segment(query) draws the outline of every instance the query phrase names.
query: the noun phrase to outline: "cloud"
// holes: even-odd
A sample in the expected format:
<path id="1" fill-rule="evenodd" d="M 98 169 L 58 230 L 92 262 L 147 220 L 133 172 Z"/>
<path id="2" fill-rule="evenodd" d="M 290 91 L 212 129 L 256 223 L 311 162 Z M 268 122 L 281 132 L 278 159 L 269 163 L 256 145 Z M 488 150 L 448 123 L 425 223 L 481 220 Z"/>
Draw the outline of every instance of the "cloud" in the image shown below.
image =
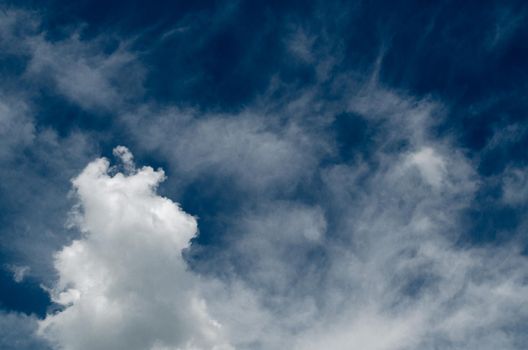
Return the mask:
<path id="1" fill-rule="evenodd" d="M 315 37 L 310 37 L 306 32 L 299 28 L 294 32 L 286 43 L 288 48 L 291 53 L 299 59 L 308 63 L 313 63 L 314 59 L 312 52 L 312 46 L 314 45 Z"/>
<path id="2" fill-rule="evenodd" d="M 48 279 L 52 298 L 61 308 L 39 322 L 40 334 L 57 349 L 299 349 L 480 349 L 524 349 L 527 342 L 527 261 L 518 242 L 502 246 L 461 246 L 467 232 L 465 213 L 470 210 L 482 180 L 475 163 L 450 137 L 440 137 L 430 130 L 447 116 L 447 108 L 440 100 L 394 89 L 379 82 L 383 56 L 375 63 L 374 72 L 339 72 L 339 57 L 330 57 L 339 43 L 323 44 L 328 38 L 308 27 L 289 38 L 291 53 L 319 67 L 316 85 L 298 90 L 277 78 L 267 92 L 238 112 L 214 113 L 198 107 L 186 109 L 144 100 L 123 111 L 130 95 L 141 94 L 141 69 L 135 72 L 136 57 L 123 46 L 106 52 L 103 38 L 88 40 L 76 33 L 52 41 L 31 22 L 27 27 L 0 20 L 0 33 L 9 40 L 11 52 L 29 57 L 25 78 L 53 89 L 80 108 L 119 111 L 119 120 L 108 133 L 131 137 L 139 159 L 146 155 L 166 164 L 182 193 L 197 183 L 203 186 L 193 196 L 208 192 L 219 205 L 204 210 L 218 225 L 219 246 L 198 244 L 196 220 L 156 191 L 165 174 L 149 167 L 135 168 L 132 152 L 120 145 L 113 150 L 122 163 L 112 167 L 104 157 L 93 161 L 74 180 L 74 192 L 80 205 L 70 218 L 80 232 L 70 236 L 33 228 L 36 222 L 48 229 L 50 221 L 60 226 L 64 217 L 54 208 L 67 202 L 62 185 L 93 150 L 83 133 L 61 138 L 54 130 L 35 129 L 33 120 L 6 102 L 0 110 L 9 158 L 19 146 L 32 145 L 30 155 L 15 167 L 3 167 L 0 174 L 12 202 L 31 204 L 17 224 L 30 228 L 13 232 L 46 232 L 18 242 L 19 250 L 32 257 L 31 271 L 44 254 L 31 254 L 42 241 L 51 241 L 46 253 L 65 243 L 53 261 L 59 280 Z M 341 112 L 348 112 L 371 128 L 368 145 L 346 144 L 356 157 L 342 159 L 333 135 L 333 120 Z M 525 168 L 511 167 L 502 179 L 503 203 L 522 207 L 526 183 Z M 35 318 L 7 317 L 26 326 L 30 334 L 35 328 Z M 48 170 L 47 177 L 37 173 L 41 166 Z M 233 200 L 241 204 L 228 207 Z"/>
<path id="3" fill-rule="evenodd" d="M 113 151 L 113 155 L 119 158 L 123 164 L 124 167 L 127 172 L 130 173 L 134 172 L 135 168 L 135 166 L 132 153 L 125 147 L 123 146 L 116 146 Z"/>
<path id="4" fill-rule="evenodd" d="M 54 301 L 64 306 L 65 310 L 47 316 L 40 324 L 40 333 L 58 347 L 70 349 L 231 349 L 222 338 L 222 326 L 209 316 L 206 303 L 200 296 L 196 287 L 197 280 L 188 270 L 181 254 L 196 233 L 197 226 L 195 218 L 185 213 L 173 202 L 156 194 L 155 189 L 165 177 L 163 171 L 145 167 L 135 170 L 128 175 L 119 172 L 111 174 L 108 160 L 101 158 L 90 163 L 79 176 L 72 181 L 82 208 L 78 216 L 78 224 L 84 235 L 55 255 L 55 266 L 60 278 L 51 291 Z M 123 146 L 114 150 L 126 165 L 130 165 L 131 154 Z"/>
<path id="5" fill-rule="evenodd" d="M 429 132 L 437 111 L 443 108 L 435 102 L 414 100 L 394 91 L 373 91 L 372 100 L 366 95 L 361 98 L 361 113 L 366 120 L 380 120 L 384 138 L 376 139 L 371 156 L 367 161 L 358 160 L 350 164 L 333 164 L 319 167 L 321 179 L 315 201 L 320 207 L 300 206 L 297 201 L 281 202 L 275 198 L 238 212 L 235 221 L 229 225 L 230 244 L 223 248 L 221 256 L 230 255 L 232 265 L 214 262 L 204 270 L 230 275 L 225 291 L 214 293 L 219 305 L 213 300 L 209 304 L 231 335 L 232 344 L 243 349 L 270 349 L 284 347 L 302 350 L 327 348 L 398 349 L 518 349 L 525 340 L 522 324 L 527 317 L 526 296 L 527 258 L 521 254 L 522 246 L 461 247 L 457 244 L 465 235 L 464 213 L 471 206 L 480 181 L 473 164 L 448 138 L 437 138 Z M 403 147 L 387 147 L 387 140 L 399 140 Z M 229 321 L 242 313 L 247 325 Z M 307 239 L 306 232 L 312 229 L 318 233 L 315 240 Z"/>
<path id="6" fill-rule="evenodd" d="M 65 33 L 62 38 L 51 39 L 49 33 L 43 30 L 42 19 L 34 12 L 10 9 L 0 12 L 0 35 L 2 42 L 3 55 L 25 61 L 23 79 L 31 85 L 42 86 L 59 94 L 86 110 L 94 111 L 98 110 L 111 111 L 122 108 L 128 100 L 143 92 L 143 67 L 139 64 L 135 55 L 129 51 L 126 44 L 110 36 L 101 36 L 90 39 L 83 39 L 80 33 L 82 28 Z"/>
<path id="7" fill-rule="evenodd" d="M 32 119 L 29 115 L 29 107 L 22 101 L 0 95 L 0 160 L 6 160 L 11 157 L 16 150 L 27 146 L 32 143 L 35 136 L 35 127 Z"/>
<path id="8" fill-rule="evenodd" d="M 365 171 L 372 177 L 358 185 L 358 170 L 351 168 L 335 168 L 330 170 L 325 181 L 328 186 L 349 195 L 344 203 L 342 194 L 330 200 L 336 200 L 336 209 L 340 206 L 341 240 L 330 243 L 330 268 L 326 275 L 326 285 L 320 289 L 321 307 L 313 325 L 302 336 L 298 336 L 298 349 L 317 349 L 328 345 L 334 349 L 348 349 L 352 343 L 364 349 L 433 349 L 439 347 L 465 349 L 495 348 L 515 349 L 523 333 L 513 331 L 511 327 L 525 318 L 527 310 L 522 306 L 526 287 L 525 279 L 527 259 L 519 254 L 519 248 L 462 249 L 454 244 L 463 231 L 461 215 L 470 202 L 474 186 L 465 183 L 471 177 L 451 178 L 455 186 L 443 186 L 438 193 L 416 181 L 411 168 L 402 174 L 396 157 L 380 171 Z M 453 175 L 448 164 L 444 169 L 448 177 Z"/>
<path id="9" fill-rule="evenodd" d="M 69 189 L 68 180 L 81 169 L 92 156 L 91 152 L 97 148 L 91 135 L 79 130 L 56 130 L 50 121 L 58 112 L 54 104 L 51 113 L 43 102 L 42 91 L 49 92 L 50 80 L 42 81 L 30 72 L 28 66 L 36 53 L 31 45 L 40 42 L 48 46 L 49 51 L 65 59 L 68 55 L 59 48 L 61 40 L 52 42 L 43 32 L 43 19 L 37 11 L 24 10 L 2 7 L 0 14 L 0 58 L 3 63 L 0 87 L 0 198 L 2 227 L 1 232 L 1 252 L 8 264 L 27 265 L 36 278 L 46 280 L 50 277 L 49 252 L 55 250 L 76 234 L 64 228 L 64 218 L 71 204 L 67 196 Z M 100 50 L 99 44 L 78 42 L 78 50 L 85 56 Z M 58 66 L 64 63 L 53 57 L 38 56 L 38 59 L 48 59 Z"/>
<path id="10" fill-rule="evenodd" d="M 507 247 L 465 249 L 452 244 L 461 229 L 460 213 L 469 205 L 475 187 L 471 175 L 460 171 L 465 160 L 455 153 L 443 156 L 441 191 L 432 192 L 430 186 L 417 186 L 412 167 L 402 167 L 402 160 L 410 161 L 406 153 L 383 160 L 389 163 L 377 170 L 371 169 L 368 181 L 358 186 L 358 168 L 336 166 L 328 169 L 323 185 L 328 191 L 328 204 L 336 208 L 338 218 L 326 218 L 320 208 L 271 200 L 255 211 L 241 215 L 234 230 L 245 234 L 236 237 L 228 252 L 248 271 L 238 270 L 230 278 L 200 277 L 188 269 L 181 254 L 196 233 L 196 221 L 168 199 L 156 195 L 155 188 L 164 178 L 163 172 L 149 167 L 134 169 L 126 176 L 102 158 L 90 163 L 73 182 L 82 207 L 78 224 L 84 236 L 56 254 L 56 266 L 60 278 L 52 293 L 56 302 L 65 306 L 64 311 L 49 315 L 40 324 L 40 333 L 54 344 L 72 349 L 102 348 L 173 349 L 271 349 L 283 346 L 300 350 L 319 349 L 330 345 L 334 349 L 348 349 L 352 345 L 367 349 L 433 349 L 439 347 L 465 349 L 516 349 L 523 333 L 516 328 L 521 320 L 528 318 L 526 274 L 528 263 L 525 257 Z M 114 150 L 126 165 L 133 157 L 125 147 Z M 330 195 L 336 186 L 351 197 Z M 340 232 L 329 232 L 328 219 L 333 221 L 332 228 Z"/>
<path id="11" fill-rule="evenodd" d="M 526 15 L 525 10 L 514 10 L 514 9 L 506 7 L 501 7 L 494 11 L 495 22 L 492 30 L 489 30 L 488 38 L 485 42 L 487 45 L 487 49 L 492 50 L 496 50 L 508 43 L 522 24 Z"/>
<path id="12" fill-rule="evenodd" d="M 92 158 L 96 147 L 90 137 L 81 133 L 75 133 L 62 137 L 52 130 L 40 128 L 27 144 L 18 144 L 18 150 L 10 153 L 3 160 L 0 169 L 0 191 L 2 199 L 2 218 L 6 221 L 1 230 L 2 241 L 1 245 L 3 254 L 16 258 L 7 264 L 24 265 L 30 267 L 33 276 L 45 284 L 54 276 L 51 261 L 51 253 L 78 235 L 77 231 L 65 228 L 65 222 L 72 203 L 68 195 L 70 188 L 68 181 Z M 28 120 L 33 121 L 33 113 L 29 113 Z"/>
<path id="13" fill-rule="evenodd" d="M 21 283 L 26 277 L 30 271 L 30 267 L 29 266 L 25 266 L 9 265 L 8 268 L 13 274 L 13 280 L 18 283 Z"/>
<path id="14" fill-rule="evenodd" d="M 142 69 L 135 61 L 135 57 L 123 47 L 119 47 L 109 54 L 103 54 L 101 48 L 104 44 L 96 40 L 90 41 L 82 41 L 77 33 L 59 42 L 50 42 L 42 35 L 35 36 L 27 39 L 28 48 L 31 54 L 31 60 L 28 65 L 27 74 L 40 80 L 53 82 L 58 92 L 82 107 L 91 110 L 95 109 L 112 110 L 118 108 L 124 103 L 126 98 L 142 90 Z"/>
<path id="15" fill-rule="evenodd" d="M 258 289 L 266 290 L 278 295 L 283 293 L 294 292 L 299 286 L 295 286 L 296 282 L 304 284 L 304 278 L 299 278 L 298 274 L 302 272 L 307 278 L 309 274 L 317 272 L 306 266 L 310 254 L 318 250 L 324 244 L 327 225 L 324 213 L 320 207 L 303 205 L 295 202 L 286 202 L 276 200 L 262 203 L 260 207 L 242 214 L 232 226 L 233 235 L 229 247 L 235 251 L 232 257 L 238 262 L 235 268 L 244 280 Z"/>
<path id="16" fill-rule="evenodd" d="M 445 163 L 443 159 L 430 148 L 426 147 L 410 155 L 408 159 L 409 164 L 416 166 L 419 170 L 424 179 L 431 185 L 435 187 L 440 186 L 444 178 L 445 174 Z"/>
<path id="17" fill-rule="evenodd" d="M 510 167 L 504 171 L 501 177 L 502 179 L 502 201 L 507 204 L 515 206 L 525 204 L 528 198 L 528 180 L 527 169 L 523 168 L 514 168 Z"/>
<path id="18" fill-rule="evenodd" d="M 237 114 L 217 115 L 190 110 L 184 111 L 173 109 L 158 111 L 149 109 L 145 109 L 123 116 L 122 121 L 130 129 L 137 141 L 142 147 L 162 153 L 169 159 L 175 171 L 181 174 L 182 180 L 194 180 L 202 177 L 211 176 L 229 181 L 229 185 L 247 191 L 263 193 L 280 189 L 286 191 L 294 189 L 299 180 L 310 175 L 310 169 L 315 170 L 317 159 L 314 155 L 321 151 L 322 147 L 319 141 L 306 138 L 303 130 L 294 123 L 281 125 L 273 115 L 267 115 L 261 111 L 243 111 Z M 169 132 L 172 137 L 164 137 Z M 236 178 L 236 183 L 229 180 Z"/>
<path id="19" fill-rule="evenodd" d="M 8 313 L 0 310 L 0 348 L 7 350 L 47 350 L 52 348 L 43 340 L 35 335 L 38 325 L 38 321 L 36 317 L 12 312 Z"/>

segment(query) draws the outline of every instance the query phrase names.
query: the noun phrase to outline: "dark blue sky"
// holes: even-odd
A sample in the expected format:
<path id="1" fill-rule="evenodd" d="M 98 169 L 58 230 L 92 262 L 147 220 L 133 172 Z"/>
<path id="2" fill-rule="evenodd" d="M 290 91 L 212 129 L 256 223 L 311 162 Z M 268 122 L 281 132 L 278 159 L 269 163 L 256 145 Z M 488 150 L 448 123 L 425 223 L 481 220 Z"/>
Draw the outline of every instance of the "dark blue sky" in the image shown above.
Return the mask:
<path id="1" fill-rule="evenodd" d="M 78 227 L 68 224 L 72 207 L 78 202 L 69 182 L 90 162 L 100 156 L 112 158 L 112 148 L 124 144 L 134 155 L 136 164 L 164 168 L 167 178 L 157 192 L 180 204 L 184 211 L 198 218 L 198 234 L 183 254 L 191 271 L 224 281 L 242 281 L 275 316 L 280 301 L 311 295 L 320 312 L 332 312 L 323 296 L 332 294 L 328 285 L 346 285 L 346 278 L 336 279 L 334 266 L 344 263 L 339 247 L 365 261 L 388 252 L 383 239 L 409 230 L 423 213 L 457 255 L 482 249 L 491 255 L 508 249 L 522 260 L 528 250 L 526 212 L 528 205 L 528 126 L 526 122 L 528 69 L 528 5 L 523 1 L 120 1 L 56 1 L 3 1 L 0 16 L 0 202 L 0 307 L 3 315 L 28 315 L 33 323 L 60 308 L 47 293 L 60 276 L 53 262 L 53 254 L 82 236 Z M 448 289 L 430 269 L 406 274 L 407 286 L 388 285 L 401 291 L 400 297 Z M 493 318 L 487 327 L 513 332 L 501 346 L 517 350 L 527 347 L 521 324 L 528 314 L 521 311 L 506 324 Z M 480 348 L 478 342 L 457 343 L 455 336 L 430 330 L 439 343 L 466 349 Z M 1 332 L 0 347 L 17 349 L 54 347 L 39 341 L 18 344 Z M 316 244 L 296 242 L 297 233 L 309 236 L 315 226 L 325 238 Z M 516 262 L 504 269 L 518 278 L 527 271 Z M 362 236 L 366 229 L 384 248 L 372 248 Z M 237 349 L 266 349 L 270 346 L 248 341 Z M 261 271 L 275 265 L 281 278 L 271 279 Z M 13 276 L 21 266 L 29 271 L 17 281 Z M 506 308 L 515 306 L 515 290 Z M 283 281 L 288 281 L 291 290 L 286 293 Z"/>

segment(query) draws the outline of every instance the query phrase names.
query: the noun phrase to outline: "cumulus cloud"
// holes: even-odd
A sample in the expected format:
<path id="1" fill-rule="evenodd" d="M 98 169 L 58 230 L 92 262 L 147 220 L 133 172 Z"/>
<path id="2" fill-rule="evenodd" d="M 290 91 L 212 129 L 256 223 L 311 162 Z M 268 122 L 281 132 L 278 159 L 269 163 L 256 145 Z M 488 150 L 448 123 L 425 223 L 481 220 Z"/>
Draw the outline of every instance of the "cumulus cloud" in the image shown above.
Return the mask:
<path id="1" fill-rule="evenodd" d="M 442 189 L 431 193 L 431 186 L 416 186 L 412 167 L 402 167 L 401 159 L 410 159 L 404 154 L 393 159 L 359 187 L 357 169 L 337 166 L 328 169 L 323 183 L 331 195 L 335 186 L 352 197 L 333 196 L 327 197 L 338 213 L 340 224 L 332 227 L 341 232 L 329 234 L 327 220 L 321 209 L 285 202 L 270 202 L 258 210 L 242 216 L 236 231 L 246 231 L 234 244 L 239 266 L 248 266 L 247 275 L 239 270 L 232 278 L 201 281 L 187 266 L 181 255 L 196 232 L 196 221 L 171 201 L 156 194 L 154 189 L 164 177 L 163 171 L 144 167 L 127 174 L 116 172 L 103 157 L 91 163 L 73 182 L 82 207 L 78 223 L 84 236 L 56 254 L 56 266 L 60 278 L 52 293 L 54 300 L 66 308 L 40 322 L 40 333 L 58 347 L 73 349 L 105 348 L 156 349 L 271 349 L 283 346 L 301 350 L 326 348 L 345 349 L 356 346 L 366 349 L 433 349 L 439 347 L 465 349 L 516 349 L 523 336 L 515 326 L 528 317 L 526 274 L 528 261 L 512 248 L 463 248 L 455 246 L 453 231 L 460 230 L 460 212 L 469 204 L 474 188 L 470 174 L 458 174 L 454 166 L 466 160 L 443 157 L 443 181 L 434 184 Z M 133 157 L 125 147 L 114 150 L 125 164 Z"/>
<path id="2" fill-rule="evenodd" d="M 125 147 L 123 146 L 118 146 L 114 148 L 113 152 L 114 156 L 118 157 L 121 161 L 125 169 L 128 173 L 132 173 L 135 169 L 135 166 L 132 153 Z"/>
<path id="3" fill-rule="evenodd" d="M 176 171 L 191 181 L 206 175 L 236 180 L 236 185 L 265 195 L 247 199 L 245 206 L 226 219 L 225 239 L 220 253 L 208 255 L 195 263 L 208 278 L 216 278 L 214 286 L 204 293 L 214 316 L 223 326 L 231 344 L 238 349 L 262 349 L 291 348 L 300 350 L 325 348 L 348 349 L 352 346 L 367 349 L 434 349 L 438 347 L 464 349 L 518 349 L 524 333 L 516 327 L 526 319 L 526 261 L 519 246 L 497 247 L 461 247 L 456 244 L 465 237 L 464 214 L 471 205 L 480 181 L 474 164 L 447 138 L 436 138 L 429 130 L 445 115 L 445 106 L 431 98 L 419 99 L 388 88 L 371 79 L 359 90 L 349 87 L 350 96 L 343 107 L 325 104 L 314 93 L 275 107 L 273 114 L 267 108 L 231 115 L 214 115 L 174 109 L 157 114 L 143 110 L 123 122 L 133 126 L 138 142 L 152 152 L 164 152 Z M 321 164 L 324 157 L 335 150 L 328 151 L 327 113 L 309 119 L 310 127 L 297 122 L 314 110 L 324 110 L 322 104 L 332 112 L 351 111 L 378 128 L 368 159 L 355 159 L 353 163 Z M 283 199 L 291 185 L 299 185 L 306 174 L 319 180 L 317 190 L 310 190 L 310 205 L 298 198 Z M 173 138 L 162 138 L 169 129 Z M 281 117 L 289 121 L 281 125 Z"/>
<path id="4" fill-rule="evenodd" d="M 222 338 L 222 326 L 209 316 L 206 304 L 196 287 L 197 280 L 188 270 L 181 254 L 196 233 L 197 226 L 195 218 L 185 213 L 173 202 L 156 194 L 156 187 L 165 177 L 163 171 L 144 166 L 127 175 L 119 172 L 110 175 L 109 161 L 102 158 L 91 162 L 73 182 L 82 210 L 77 217 L 83 236 L 56 254 L 55 263 L 59 278 L 51 293 L 55 302 L 64 306 L 64 310 L 47 316 L 40 324 L 40 333 L 59 348 L 78 349 L 231 349 Z M 130 165 L 130 153 L 123 146 L 114 150 L 126 165 Z"/>

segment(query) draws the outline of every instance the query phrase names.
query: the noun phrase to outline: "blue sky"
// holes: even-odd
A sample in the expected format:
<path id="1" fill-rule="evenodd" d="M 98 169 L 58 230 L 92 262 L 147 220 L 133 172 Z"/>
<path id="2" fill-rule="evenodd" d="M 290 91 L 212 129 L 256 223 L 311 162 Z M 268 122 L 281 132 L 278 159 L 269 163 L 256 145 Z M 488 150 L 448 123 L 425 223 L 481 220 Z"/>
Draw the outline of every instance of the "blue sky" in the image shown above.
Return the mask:
<path id="1" fill-rule="evenodd" d="M 521 1 L 350 1 L 180 1 L 169 4 L 159 1 L 0 1 L 0 349 L 182 349 L 265 349 L 523 349 L 527 348 L 528 290 L 527 228 L 528 188 L 526 93 L 528 45 L 527 6 Z"/>

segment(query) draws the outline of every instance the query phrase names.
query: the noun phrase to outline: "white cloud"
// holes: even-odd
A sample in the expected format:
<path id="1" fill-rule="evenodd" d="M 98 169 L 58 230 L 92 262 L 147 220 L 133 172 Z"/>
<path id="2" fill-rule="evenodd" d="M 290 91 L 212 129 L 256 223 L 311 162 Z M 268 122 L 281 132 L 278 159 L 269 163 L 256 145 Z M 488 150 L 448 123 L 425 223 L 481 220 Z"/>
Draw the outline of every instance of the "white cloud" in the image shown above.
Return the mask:
<path id="1" fill-rule="evenodd" d="M 97 109 L 106 110 L 115 110 L 124 106 L 128 99 L 143 93 L 144 68 L 138 62 L 135 55 L 127 49 L 127 43 L 117 40 L 110 35 L 104 35 L 84 41 L 78 31 L 73 31 L 59 40 L 49 40 L 47 33 L 42 31 L 41 18 L 34 12 L 8 9 L 0 12 L 0 48 L 3 54 L 25 59 L 29 58 L 24 74 L 21 78 L 28 82 L 24 89 L 31 90 L 34 85 L 44 86 L 54 92 L 60 94 L 81 107 L 92 111 Z"/>
<path id="2" fill-rule="evenodd" d="M 293 292 L 292 286 L 305 265 L 308 254 L 324 244 L 327 224 L 324 214 L 320 207 L 311 207 L 292 202 L 270 201 L 253 211 L 242 214 L 233 225 L 233 231 L 240 234 L 233 237 L 230 248 L 235 250 L 234 258 L 239 264 L 238 268 L 245 281 L 259 289 L 272 290 L 278 293 Z M 308 269 L 303 272 L 306 276 L 313 272 Z"/>
<path id="3" fill-rule="evenodd" d="M 55 259 L 55 266 L 60 278 L 51 291 L 55 302 L 65 305 L 64 311 L 49 315 L 40 324 L 40 333 L 58 347 L 74 350 L 91 349 L 230 349 L 222 337 L 222 326 L 209 316 L 206 303 L 201 297 L 197 288 L 197 279 L 188 270 L 180 252 L 189 245 L 189 241 L 196 233 L 196 219 L 183 212 L 173 201 L 156 195 L 155 188 L 164 178 L 164 171 L 143 167 L 129 175 L 118 173 L 109 176 L 109 162 L 102 158 L 91 162 L 80 175 L 72 181 L 82 207 L 79 224 L 84 236 L 58 252 Z M 122 147 L 116 150 L 125 162 L 129 161 L 129 152 Z"/>
<path id="4" fill-rule="evenodd" d="M 310 35 L 300 28 L 298 28 L 295 32 L 290 35 L 289 40 L 287 40 L 287 46 L 291 53 L 301 60 L 305 61 L 307 63 L 312 63 L 314 60 L 313 53 L 312 53 L 314 42 L 316 38 Z"/>
<path id="5" fill-rule="evenodd" d="M 520 247 L 495 247 L 464 249 L 454 244 L 463 232 L 461 213 L 469 205 L 475 188 L 467 161 L 454 151 L 443 157 L 442 177 L 445 181 L 441 191 L 433 192 L 426 186 L 420 186 L 409 172 L 402 172 L 399 156 L 388 157 L 377 154 L 385 163 L 375 170 L 365 165 L 368 169 L 338 166 L 331 168 L 325 176 L 325 183 L 334 194 L 331 198 L 339 229 L 339 239 L 327 242 L 330 269 L 325 274 L 325 285 L 320 287 L 316 295 L 321 306 L 317 311 L 313 324 L 296 336 L 298 349 L 319 349 L 327 346 L 333 349 L 349 349 L 352 345 L 364 349 L 433 349 L 438 347 L 464 349 L 516 349 L 523 332 L 512 330 L 528 317 L 528 308 L 524 307 L 526 300 L 527 259 L 519 254 Z"/>
<path id="6" fill-rule="evenodd" d="M 96 108 L 109 109 L 121 106 L 128 95 L 141 91 L 142 76 L 143 72 L 140 66 L 135 63 L 135 57 L 124 48 L 120 47 L 110 54 L 102 54 L 100 48 L 101 44 L 97 40 L 89 41 L 81 41 L 77 33 L 64 40 L 52 43 L 46 40 L 43 35 L 34 36 L 27 39 L 28 50 L 31 54 L 31 60 L 28 66 L 27 75 L 41 79 L 43 82 L 52 81 L 59 93 L 65 96 L 85 109 L 92 109 Z"/>
<path id="7" fill-rule="evenodd" d="M 13 275 L 13 280 L 18 283 L 23 282 L 26 277 L 30 271 L 30 267 L 28 266 L 9 265 L 8 268 L 11 271 Z"/>
<path id="8" fill-rule="evenodd" d="M 130 128 L 142 146 L 162 153 L 170 160 L 175 172 L 181 174 L 182 180 L 192 180 L 205 176 L 211 176 L 227 179 L 237 179 L 229 184 L 245 190 L 260 192 L 283 190 L 292 190 L 301 178 L 308 177 L 315 168 L 317 159 L 314 155 L 321 151 L 320 142 L 306 137 L 303 131 L 294 124 L 284 125 L 280 128 L 276 125 L 277 121 L 272 115 L 260 114 L 247 111 L 232 115 L 212 115 L 208 114 L 197 116 L 195 111 L 181 111 L 176 108 L 156 113 L 146 109 L 123 117 L 123 123 Z M 171 136 L 166 138 L 168 132 Z"/>
<path id="9" fill-rule="evenodd" d="M 78 235 L 76 231 L 64 228 L 64 221 L 72 204 L 68 194 L 70 190 L 69 179 L 78 173 L 94 155 L 95 147 L 90 137 L 80 133 L 75 133 L 61 138 L 54 130 L 39 128 L 32 137 L 30 144 L 18 143 L 17 150 L 13 149 L 3 160 L 0 169 L 0 195 L 4 203 L 9 203 L 9 209 L 3 212 L 9 220 L 2 228 L 2 247 L 18 257 L 11 263 L 30 267 L 32 277 L 45 282 L 54 275 L 50 253 L 56 250 Z"/>
<path id="10" fill-rule="evenodd" d="M 38 319 L 34 316 L 30 316 L 18 313 L 0 311 L 0 348 L 4 350 L 46 350 L 51 348 L 47 343 L 35 335 L 35 332 L 38 326 Z"/>
<path id="11" fill-rule="evenodd" d="M 209 274 L 198 277 L 180 255 L 196 232 L 196 221 L 176 207 L 173 202 L 154 193 L 164 174 L 147 167 L 135 170 L 131 153 L 121 146 L 113 153 L 122 158 L 127 174 L 109 175 L 109 163 L 103 159 L 92 162 L 74 182 L 82 207 L 79 225 L 85 236 L 59 252 L 56 263 L 60 279 L 53 292 L 54 299 L 67 308 L 41 322 L 42 335 L 69 349 L 114 348 L 143 349 L 231 347 L 244 350 L 287 348 L 302 350 L 329 348 L 339 350 L 354 347 L 373 350 L 394 349 L 518 349 L 525 330 L 520 325 L 528 318 L 527 263 L 518 246 L 474 248 L 461 248 L 455 244 L 464 235 L 463 213 L 470 205 L 478 185 L 478 177 L 470 161 L 446 139 L 435 139 L 427 131 L 439 106 L 372 87 L 374 100 L 365 95 L 349 107 L 369 120 L 380 121 L 384 137 L 376 140 L 370 162 L 361 161 L 351 164 L 318 165 L 320 148 L 314 134 L 290 125 L 282 130 L 263 118 L 267 114 L 207 115 L 194 119 L 192 114 L 172 110 L 148 123 L 142 114 L 130 119 L 142 147 L 165 154 L 176 171 L 191 180 L 211 173 L 236 180 L 237 186 L 268 194 L 248 199 L 248 204 L 226 220 L 227 229 L 221 252 L 196 263 Z M 285 194 L 266 190 L 297 184 L 304 171 L 321 178 L 312 203 L 280 198 Z M 392 141 L 401 141 L 406 147 L 387 147 Z M 162 138 L 170 131 L 172 138 Z"/>
<path id="12" fill-rule="evenodd" d="M 528 170 L 525 168 L 507 168 L 502 175 L 502 201 L 507 204 L 512 205 L 522 205 L 528 201 Z"/>
<path id="13" fill-rule="evenodd" d="M 500 50 L 512 39 L 521 26 L 526 16 L 526 11 L 522 10 L 514 10 L 506 6 L 501 6 L 493 12 L 494 21 L 493 25 L 488 32 L 484 41 L 486 50 Z"/>
<path id="14" fill-rule="evenodd" d="M 446 166 L 445 162 L 442 157 L 435 152 L 432 148 L 428 147 L 424 147 L 418 151 L 413 153 L 408 156 L 408 162 L 412 165 L 416 166 L 420 172 L 422 176 L 431 186 L 436 187 L 441 186 L 442 182 L 445 178 Z"/>
<path id="15" fill-rule="evenodd" d="M 118 157 L 120 159 L 124 166 L 125 170 L 129 173 L 133 172 L 135 170 L 135 166 L 132 153 L 125 147 L 123 146 L 118 146 L 114 148 L 113 152 L 114 156 Z"/>
<path id="16" fill-rule="evenodd" d="M 527 263 L 518 246 L 462 248 L 455 244 L 464 234 L 463 212 L 469 207 L 479 181 L 471 162 L 447 140 L 431 136 L 428 129 L 442 114 L 442 105 L 431 99 L 417 99 L 379 85 L 375 78 L 363 85 L 349 76 L 338 77 L 353 82 L 333 85 L 332 90 L 345 90 L 343 99 L 328 103 L 320 98 L 317 88 L 295 99 L 252 108 L 237 114 L 217 115 L 169 108 L 161 114 L 139 111 L 120 120 L 136 135 L 137 148 L 163 155 L 177 175 L 188 182 L 207 176 L 220 177 L 245 191 L 244 205 L 226 220 L 225 245 L 217 255 L 196 263 L 207 267 L 208 276 L 197 276 L 180 255 L 196 234 L 196 220 L 179 209 L 175 203 L 156 194 L 156 187 L 165 175 L 148 167 L 135 169 L 132 154 L 120 145 L 113 154 L 122 159 L 124 174 L 101 158 L 91 163 L 73 182 L 82 208 L 74 217 L 83 235 L 56 254 L 55 266 L 60 278 L 51 290 L 54 301 L 65 308 L 40 322 L 40 333 L 59 349 L 229 349 L 231 344 L 236 349 L 380 349 L 522 349 L 526 343 L 525 322 L 528 318 Z M 52 43 L 34 32 L 12 48 L 30 53 L 30 66 L 26 76 L 43 79 L 72 101 L 85 108 L 111 108 L 123 102 L 116 80 L 125 85 L 119 68 L 135 60 L 125 49 L 102 55 L 98 42 L 81 40 L 77 35 Z M 375 139 L 371 158 L 348 164 L 323 164 L 322 157 L 332 136 L 326 130 L 335 112 L 352 111 L 379 127 L 381 136 Z M 20 129 L 15 145 L 33 141 L 32 123 L 19 122 L 11 108 L 0 108 L 7 136 Z M 504 179 L 504 200 L 513 205 L 521 204 L 526 185 L 524 170 L 512 171 Z M 312 37 L 298 37 L 292 50 L 308 61 L 316 58 Z M 37 136 L 58 149 L 69 150 L 69 143 L 60 143 L 51 131 Z M 306 189 L 307 199 L 292 195 L 305 178 L 316 179 Z M 0 33 L 6 37 L 17 37 L 11 23 L 0 21 Z M 49 178 L 30 189 L 29 199 L 49 187 Z M 68 164 L 48 155 L 45 159 L 60 169 L 69 169 Z M 31 329 L 36 321 L 19 315 L 15 318 Z M 81 152 L 64 151 L 71 159 Z M 83 149 L 83 142 L 71 143 Z"/>
<path id="17" fill-rule="evenodd" d="M 18 101 L 14 98 L 7 98 L 3 96 L 0 96 L 0 160 L 4 160 L 13 156 L 14 152 L 31 144 L 35 137 L 35 127 L 32 119 L 29 114 L 29 107 L 22 101 Z"/>
<path id="18" fill-rule="evenodd" d="M 225 287 L 227 296 L 220 298 L 222 306 L 212 302 L 211 307 L 228 330 L 233 343 L 243 349 L 291 348 L 300 350 L 330 348 L 339 350 L 354 347 L 365 349 L 519 349 L 525 338 L 522 324 L 528 317 L 526 280 L 528 263 L 519 246 L 462 248 L 455 243 L 464 237 L 464 211 L 471 205 L 479 180 L 471 162 L 446 139 L 436 139 L 427 133 L 436 109 L 430 101 L 413 101 L 388 91 L 375 96 L 390 96 L 389 104 L 398 108 L 379 108 L 378 100 L 363 100 L 365 117 L 387 120 L 385 139 L 378 140 L 370 163 L 360 161 L 353 165 L 337 164 L 322 169 L 323 185 L 318 191 L 325 194 L 318 201 L 326 210 L 324 216 L 316 209 L 270 200 L 257 206 L 260 210 L 242 210 L 228 234 L 233 235 L 232 245 L 225 248 L 232 255 L 234 279 L 242 279 L 244 287 Z M 318 228 L 320 242 L 307 240 L 303 233 L 309 227 Z M 398 149 L 385 146 L 388 139 L 404 141 L 409 146 Z M 234 315 L 244 314 L 245 324 L 230 321 Z M 224 265 L 218 265 L 219 274 L 231 270 Z M 257 333 L 254 328 L 266 330 Z"/>

